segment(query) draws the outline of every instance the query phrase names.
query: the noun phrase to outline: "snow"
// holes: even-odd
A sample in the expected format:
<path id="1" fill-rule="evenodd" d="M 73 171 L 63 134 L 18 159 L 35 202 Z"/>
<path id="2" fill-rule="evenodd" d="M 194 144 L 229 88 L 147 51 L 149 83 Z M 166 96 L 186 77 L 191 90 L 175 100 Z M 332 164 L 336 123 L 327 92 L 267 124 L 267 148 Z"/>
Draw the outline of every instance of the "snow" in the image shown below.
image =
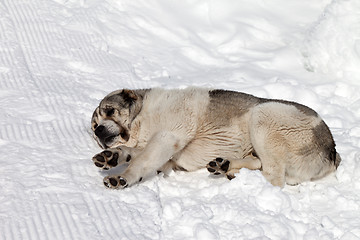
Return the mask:
<path id="1" fill-rule="evenodd" d="M 0 161 L 0 239 L 335 239 L 360 239 L 360 126 L 360 41 L 360 5 L 358 0 L 276 0 L 272 1 L 246 0 L 215 1 L 209 0 L 171 1 L 66 0 L 6 0 L 0 2 Z M 123 190 L 110 190 L 103 187 L 102 180 L 107 173 L 97 169 L 90 159 L 101 150 L 92 138 L 90 121 L 93 110 L 108 92 L 121 88 L 146 88 L 150 87 L 181 88 L 192 85 L 236 90 L 264 97 L 285 99 L 300 102 L 313 108 L 324 118 L 333 133 L 342 161 L 336 174 L 316 182 L 309 182 L 281 189 L 266 182 L 259 171 L 241 170 L 234 180 L 210 176 L 205 169 L 192 173 L 172 172 L 168 178 L 162 175 L 146 179 L 142 183 Z"/>

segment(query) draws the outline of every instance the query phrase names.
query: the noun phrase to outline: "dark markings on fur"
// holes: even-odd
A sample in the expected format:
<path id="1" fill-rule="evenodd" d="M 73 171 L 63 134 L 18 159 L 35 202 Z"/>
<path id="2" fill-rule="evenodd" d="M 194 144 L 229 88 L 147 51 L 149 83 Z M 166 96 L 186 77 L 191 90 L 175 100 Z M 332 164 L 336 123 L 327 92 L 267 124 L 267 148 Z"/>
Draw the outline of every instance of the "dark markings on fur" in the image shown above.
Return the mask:
<path id="1" fill-rule="evenodd" d="M 312 109 L 306 106 L 295 102 L 283 100 L 275 99 L 263 99 L 267 102 L 275 102 L 284 104 L 289 105 L 296 107 L 299 111 L 308 116 L 312 116 L 316 117 L 318 116 L 317 112 L 316 112 Z"/>
<path id="2" fill-rule="evenodd" d="M 113 92 L 107 96 L 100 102 L 99 106 L 95 112 L 93 117 L 93 121 L 95 121 L 95 116 L 100 115 L 114 121 L 119 127 L 120 131 L 119 135 L 127 142 L 130 138 L 129 133 L 126 129 L 126 127 L 120 125 L 119 122 L 119 114 L 116 114 L 122 109 L 129 109 L 129 117 L 128 121 L 131 123 L 140 112 L 142 108 L 142 100 L 145 96 L 149 89 L 141 90 L 130 90 L 124 89 L 122 90 Z M 97 136 L 104 147 L 107 139 L 105 138 L 112 137 L 117 137 L 115 136 L 110 136 L 113 134 L 105 129 L 97 129 L 102 126 L 98 126 L 94 131 L 96 136 Z"/>
<path id="3" fill-rule="evenodd" d="M 143 178 L 141 177 L 140 176 L 139 182 L 141 182 Z"/>
<path id="4" fill-rule="evenodd" d="M 109 181 L 111 185 L 115 187 L 116 185 L 117 187 L 118 181 L 114 178 L 109 178 Z"/>
<path id="5" fill-rule="evenodd" d="M 173 168 L 174 171 L 183 171 L 187 172 L 188 170 L 182 167 L 183 166 L 175 165 Z"/>
<path id="6" fill-rule="evenodd" d="M 248 112 L 252 107 L 262 102 L 261 99 L 251 95 L 239 92 L 230 91 L 224 90 L 213 90 L 209 92 L 210 103 L 209 103 L 206 115 L 207 119 L 211 119 L 211 120 L 215 125 L 220 127 L 223 126 L 227 126 L 231 123 L 231 119 L 241 116 Z M 223 108 L 224 105 L 227 108 Z"/>
<path id="7" fill-rule="evenodd" d="M 212 168 L 207 168 L 208 171 L 212 173 L 214 173 L 216 170 Z"/>
<path id="8" fill-rule="evenodd" d="M 241 112 L 241 116 L 244 112 L 248 111 L 249 107 L 250 107 L 259 103 L 263 102 L 263 99 L 256 97 L 252 95 L 240 92 L 231 91 L 218 89 L 219 90 L 213 90 L 209 92 L 210 99 L 212 100 L 221 101 L 230 104 L 230 107 L 234 107 L 238 110 L 237 113 Z M 244 109 L 239 109 L 239 104 L 236 103 L 241 102 L 241 105 L 248 104 Z"/>
<path id="9" fill-rule="evenodd" d="M 108 158 L 112 155 L 112 152 L 107 150 L 102 152 L 104 153 L 103 154 Z"/>
<path id="10" fill-rule="evenodd" d="M 98 108 L 96 108 L 92 116 L 92 123 L 94 123 L 93 128 L 96 129 L 98 125 L 96 122 L 96 121 L 98 118 L 98 112 L 97 114 Z"/>
<path id="11" fill-rule="evenodd" d="M 227 159 L 220 167 L 222 171 L 223 170 L 225 172 L 227 172 L 229 168 L 230 163 Z"/>
<path id="12" fill-rule="evenodd" d="M 126 162 L 129 162 L 131 159 L 132 158 L 131 155 L 128 155 L 126 159 Z"/>
<path id="13" fill-rule="evenodd" d="M 313 144 L 319 148 L 320 150 L 324 155 L 325 160 L 326 160 L 333 163 L 334 165 L 338 165 L 340 162 L 338 157 L 338 162 L 337 159 L 337 155 L 335 147 L 335 143 L 333 139 L 332 135 L 328 127 L 323 120 L 322 122 L 321 120 L 320 124 L 313 129 L 314 138 L 313 140 Z"/>
<path id="14" fill-rule="evenodd" d="M 122 107 L 130 107 L 133 103 L 136 100 L 132 97 L 130 97 L 130 92 L 134 92 L 133 91 L 127 90 L 124 89 L 119 92 L 118 91 L 111 95 L 106 96 L 103 100 L 104 102 L 109 103 L 113 103 Z M 106 106 L 112 106 L 111 104 L 110 104 Z M 133 93 L 132 95 L 135 97 L 135 96 Z M 109 107 L 107 108 L 110 109 Z"/>
<path id="15" fill-rule="evenodd" d="M 218 172 L 215 172 L 214 175 L 220 175 L 222 173 Z"/>
<path id="16" fill-rule="evenodd" d="M 317 151 L 314 147 L 314 143 L 310 142 L 308 142 L 310 143 L 306 145 L 296 151 L 296 153 L 300 156 L 309 156 L 315 152 Z"/>
<path id="17" fill-rule="evenodd" d="M 128 141 L 130 137 L 128 133 L 125 129 L 121 129 L 123 130 L 120 132 L 121 139 L 122 138 L 126 141 Z"/>
<path id="18" fill-rule="evenodd" d="M 105 182 L 103 182 L 105 186 L 109 188 L 109 184 L 108 183 L 104 181 Z"/>
<path id="19" fill-rule="evenodd" d="M 135 93 L 133 93 L 135 92 L 130 90 L 124 89 L 120 94 L 120 95 L 123 99 L 128 105 L 129 106 L 131 106 L 137 99 L 137 97 Z"/>
<path id="20" fill-rule="evenodd" d="M 93 111 L 92 119 L 98 118 L 98 116 L 97 109 L 95 109 L 94 113 Z"/>
<path id="21" fill-rule="evenodd" d="M 95 156 L 95 159 L 100 162 L 105 162 L 105 161 L 104 157 L 99 154 L 100 155 Z"/>
<path id="22" fill-rule="evenodd" d="M 304 105 L 295 102 L 277 99 L 271 99 L 259 98 L 249 94 L 239 92 L 217 89 L 219 90 L 213 90 L 209 92 L 210 100 L 211 104 L 209 106 L 210 116 L 217 116 L 218 120 L 222 120 L 225 122 L 222 124 L 227 124 L 229 120 L 228 116 L 234 116 L 234 112 L 236 116 L 240 116 L 247 112 L 250 108 L 261 103 L 274 102 L 295 106 L 299 111 L 308 116 L 313 116 L 317 117 L 318 115 L 314 110 Z M 226 105 L 227 109 L 221 113 L 223 117 L 219 117 L 218 110 L 223 108 L 218 108 L 218 105 Z M 210 114 L 212 110 L 215 113 Z"/>
<path id="23" fill-rule="evenodd" d="M 118 162 L 119 153 L 118 155 L 118 153 L 114 153 L 112 158 L 109 162 L 108 160 L 108 165 L 112 166 L 114 166 L 112 167 L 117 166 Z"/>
<path id="24" fill-rule="evenodd" d="M 341 157 L 340 157 L 339 153 L 336 153 L 335 165 L 336 169 L 337 169 L 341 161 Z"/>
<path id="25" fill-rule="evenodd" d="M 97 162 L 95 162 L 95 165 L 100 168 L 102 168 L 104 165 Z"/>
<path id="26" fill-rule="evenodd" d="M 336 153 L 337 153 L 335 148 L 333 148 L 329 150 L 328 157 L 330 161 L 334 163 L 335 166 L 336 164 Z"/>
<path id="27" fill-rule="evenodd" d="M 106 114 L 107 117 L 111 117 L 115 112 L 115 109 L 114 108 L 110 108 L 105 110 Z"/>
<path id="28" fill-rule="evenodd" d="M 137 102 L 141 103 L 144 96 L 148 90 L 134 90 L 122 89 L 124 90 L 114 92 L 114 93 L 109 95 L 104 98 L 100 104 L 101 107 L 106 108 L 106 106 L 111 106 L 111 107 L 119 110 L 125 108 L 129 108 L 130 110 L 130 116 L 131 120 L 134 119 L 141 109 L 141 104 L 137 107 Z"/>
<path id="29" fill-rule="evenodd" d="M 162 173 L 163 172 L 158 170 L 157 173 L 158 174 Z"/>

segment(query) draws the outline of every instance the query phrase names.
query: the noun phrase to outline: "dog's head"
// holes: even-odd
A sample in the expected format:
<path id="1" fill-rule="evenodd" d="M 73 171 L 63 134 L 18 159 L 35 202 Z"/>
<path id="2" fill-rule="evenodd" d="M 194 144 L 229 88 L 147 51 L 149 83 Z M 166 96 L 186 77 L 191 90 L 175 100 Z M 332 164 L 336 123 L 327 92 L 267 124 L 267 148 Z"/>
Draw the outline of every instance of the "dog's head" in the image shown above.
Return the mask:
<path id="1" fill-rule="evenodd" d="M 135 90 L 135 91 L 123 89 L 111 93 L 104 98 L 94 112 L 92 117 L 91 126 L 94 133 L 94 137 L 102 148 L 114 148 L 126 144 L 130 138 L 131 124 L 141 109 L 143 95 L 141 91 Z"/>

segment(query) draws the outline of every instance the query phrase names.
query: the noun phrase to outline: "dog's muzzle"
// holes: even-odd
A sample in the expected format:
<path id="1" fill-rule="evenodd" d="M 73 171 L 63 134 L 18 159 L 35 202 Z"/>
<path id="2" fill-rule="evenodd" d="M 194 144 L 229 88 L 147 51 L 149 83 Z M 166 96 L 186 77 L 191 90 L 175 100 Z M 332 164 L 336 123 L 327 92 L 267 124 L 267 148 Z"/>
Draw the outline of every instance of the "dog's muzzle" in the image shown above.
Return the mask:
<path id="1" fill-rule="evenodd" d="M 99 125 L 95 130 L 94 132 L 97 138 L 101 144 L 102 146 L 103 144 L 104 148 L 108 148 L 108 147 L 113 141 L 115 137 L 117 137 L 118 134 L 113 133 L 109 131 L 108 131 L 106 127 L 102 125 Z"/>

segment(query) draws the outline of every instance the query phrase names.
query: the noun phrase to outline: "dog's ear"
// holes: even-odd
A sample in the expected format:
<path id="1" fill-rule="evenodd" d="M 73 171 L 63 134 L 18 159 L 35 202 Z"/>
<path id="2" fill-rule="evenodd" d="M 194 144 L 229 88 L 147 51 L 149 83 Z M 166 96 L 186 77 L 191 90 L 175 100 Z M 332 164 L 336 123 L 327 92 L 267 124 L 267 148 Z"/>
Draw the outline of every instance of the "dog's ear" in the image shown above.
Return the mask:
<path id="1" fill-rule="evenodd" d="M 127 103 L 131 106 L 138 98 L 138 97 L 135 93 L 134 91 L 127 89 L 123 89 L 120 94 L 120 95 L 126 103 Z"/>

